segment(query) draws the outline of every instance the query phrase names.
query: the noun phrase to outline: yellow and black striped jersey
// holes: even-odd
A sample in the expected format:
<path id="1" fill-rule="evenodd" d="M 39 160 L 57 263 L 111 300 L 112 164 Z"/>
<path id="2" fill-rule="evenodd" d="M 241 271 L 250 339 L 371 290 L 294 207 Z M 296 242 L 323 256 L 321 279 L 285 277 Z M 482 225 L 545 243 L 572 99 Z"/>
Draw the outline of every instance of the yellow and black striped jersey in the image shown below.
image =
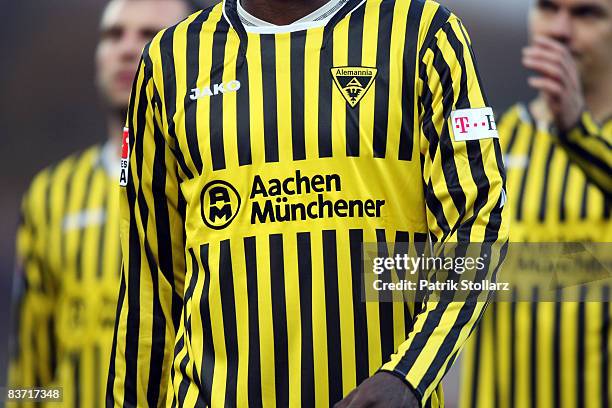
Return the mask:
<path id="1" fill-rule="evenodd" d="M 18 231 L 17 285 L 19 289 L 15 296 L 14 324 L 9 381 L 10 387 L 63 387 L 63 404 L 50 403 L 50 406 L 77 407 L 95 407 L 103 404 L 112 341 L 120 266 L 119 217 L 117 171 L 109 162 L 116 162 L 116 149 L 109 145 L 96 146 L 73 156 L 43 171 L 35 178 L 23 199 L 21 224 Z"/>
<path id="2" fill-rule="evenodd" d="M 145 50 L 133 92 L 129 115 L 129 158 L 124 165 L 121 231 L 124 260 L 116 332 L 110 369 L 107 406 L 305 406 L 329 407 L 381 368 L 403 378 L 426 407 L 442 406 L 441 381 L 479 318 L 485 303 L 429 302 L 425 304 L 361 302 L 362 243 L 414 242 L 431 235 L 438 241 L 506 242 L 509 227 L 503 214 L 505 173 L 497 137 L 458 141 L 449 125 L 452 111 L 482 112 L 487 105 L 467 35 L 459 19 L 433 1 L 349 0 L 325 26 L 272 34 L 247 33 L 237 15 L 235 0 L 198 13 L 158 35 Z M 494 126 L 482 119 L 483 132 Z"/>
<path id="3" fill-rule="evenodd" d="M 612 399 L 612 360 L 612 327 L 610 323 L 612 306 L 609 302 L 499 302 L 490 305 L 477 331 L 466 347 L 461 400 L 461 407 L 539 407 L 607 407 Z M 511 242 L 576 242 L 581 241 L 612 242 L 611 198 L 591 181 L 587 168 L 600 172 L 599 161 L 610 167 L 610 151 L 593 152 L 591 159 L 579 163 L 572 160 L 588 149 L 568 146 L 544 128 L 540 129 L 526 107 L 517 104 L 500 120 L 499 131 L 507 169 L 509 205 L 512 226 L 510 236 Z M 591 140 L 582 123 L 571 132 L 576 141 L 599 144 L 612 136 L 612 120 L 599 128 L 598 140 Z M 579 289 L 566 289 L 567 294 L 583 299 L 610 299 L 610 288 L 606 286 L 586 287 Z M 607 181 L 600 177 L 595 179 L 602 185 L 607 184 L 612 176 L 608 169 Z M 590 296 L 589 291 L 605 291 L 598 296 Z M 602 160 L 592 160 L 596 156 Z"/>

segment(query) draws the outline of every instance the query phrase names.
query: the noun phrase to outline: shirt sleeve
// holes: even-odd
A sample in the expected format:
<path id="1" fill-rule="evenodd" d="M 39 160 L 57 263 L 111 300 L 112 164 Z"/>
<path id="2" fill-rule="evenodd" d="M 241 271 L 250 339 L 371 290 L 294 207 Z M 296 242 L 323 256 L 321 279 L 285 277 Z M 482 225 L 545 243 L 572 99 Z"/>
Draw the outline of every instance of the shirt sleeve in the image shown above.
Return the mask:
<path id="1" fill-rule="evenodd" d="M 475 243 L 489 261 L 482 277 L 494 275 L 501 262 L 508 237 L 508 224 L 505 208 L 505 173 L 499 141 L 497 137 L 485 138 L 476 137 L 466 141 L 453 136 L 451 113 L 458 110 L 486 108 L 487 102 L 481 87 L 469 39 L 460 21 L 451 14 L 446 21 L 425 44 L 419 56 L 420 149 L 425 189 L 428 225 L 432 239 L 438 243 Z M 483 299 L 479 292 L 462 301 L 453 301 L 443 297 L 430 295 L 420 312 L 413 321 L 413 328 L 408 337 L 382 369 L 403 379 L 414 391 L 422 406 L 426 405 L 479 320 L 486 306 L 487 295 Z"/>
<path id="2" fill-rule="evenodd" d="M 48 183 L 49 171 L 45 171 L 35 179 L 23 200 L 16 245 L 17 251 L 12 300 L 12 316 L 10 340 L 10 356 L 8 384 L 11 388 L 49 387 L 54 378 L 56 366 L 56 353 L 54 307 L 56 299 L 52 273 L 45 257 L 45 246 L 46 229 L 49 223 L 45 218 L 45 192 Z M 35 406 L 35 403 L 21 402 L 13 406 Z"/>
<path id="3" fill-rule="evenodd" d="M 584 112 L 576 126 L 568 131 L 560 134 L 559 139 L 561 145 L 567 153 L 571 160 L 580 166 L 589 180 L 601 188 L 608 197 L 612 197 L 612 132 L 604 132 L 604 128 L 595 121 L 589 112 Z"/>
<path id="4" fill-rule="evenodd" d="M 115 331 L 107 387 L 107 407 L 161 406 L 165 404 L 173 353 L 173 347 L 180 320 L 185 273 L 184 200 L 180 193 L 175 156 L 167 141 L 162 118 L 163 106 L 158 91 L 153 79 L 153 63 L 149 53 L 152 45 L 145 48 L 134 85 L 128 113 L 129 149 L 125 145 L 123 154 L 128 157 L 127 179 L 121 195 L 120 226 L 123 259 Z"/>

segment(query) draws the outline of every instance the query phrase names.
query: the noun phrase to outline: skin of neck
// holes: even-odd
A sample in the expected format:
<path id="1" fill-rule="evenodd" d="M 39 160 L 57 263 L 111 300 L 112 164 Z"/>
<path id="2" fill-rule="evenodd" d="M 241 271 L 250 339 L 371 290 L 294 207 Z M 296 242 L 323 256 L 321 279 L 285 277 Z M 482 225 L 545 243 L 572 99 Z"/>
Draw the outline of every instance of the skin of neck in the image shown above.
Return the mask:
<path id="1" fill-rule="evenodd" d="M 117 154 L 117 157 L 120 157 L 121 153 L 121 137 L 122 137 L 125 120 L 119 113 L 109 112 L 106 119 L 107 129 L 108 134 L 107 135 L 108 140 L 114 148 Z"/>
<path id="2" fill-rule="evenodd" d="M 248 13 L 264 21 L 277 25 L 288 25 L 304 17 L 313 12 L 328 2 L 330 0 L 240 0 L 241 4 Z"/>

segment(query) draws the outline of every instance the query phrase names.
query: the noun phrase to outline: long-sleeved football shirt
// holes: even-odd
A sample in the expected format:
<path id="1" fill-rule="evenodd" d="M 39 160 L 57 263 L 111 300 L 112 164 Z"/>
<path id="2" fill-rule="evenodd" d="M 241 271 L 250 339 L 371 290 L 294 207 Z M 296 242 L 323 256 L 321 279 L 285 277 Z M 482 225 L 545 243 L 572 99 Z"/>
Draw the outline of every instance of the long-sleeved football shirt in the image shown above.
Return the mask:
<path id="1" fill-rule="evenodd" d="M 291 30 L 273 29 L 265 33 L 247 33 L 236 12 L 236 1 L 229 0 L 160 33 L 145 50 L 133 92 L 128 121 L 129 144 L 124 148 L 122 218 L 123 274 L 107 395 L 107 406 L 310 406 L 331 406 L 379 369 L 395 373 L 413 389 L 424 407 L 442 405 L 440 382 L 484 310 L 485 302 L 365 303 L 361 298 L 363 243 L 414 242 L 428 236 L 437 241 L 506 242 L 509 227 L 504 214 L 504 170 L 493 118 L 483 92 L 467 34 L 459 19 L 433 1 L 349 0 L 326 24 Z"/>
<path id="2" fill-rule="evenodd" d="M 59 387 L 63 389 L 62 402 L 36 403 L 24 400 L 6 404 L 10 406 L 99 407 L 103 405 L 115 316 L 121 256 L 119 238 L 119 188 L 117 184 L 116 149 L 112 144 L 97 145 L 70 157 L 46 169 L 36 176 L 23 199 L 17 242 L 17 257 L 16 292 L 13 299 L 14 309 L 9 375 L 9 387 L 14 389 Z"/>

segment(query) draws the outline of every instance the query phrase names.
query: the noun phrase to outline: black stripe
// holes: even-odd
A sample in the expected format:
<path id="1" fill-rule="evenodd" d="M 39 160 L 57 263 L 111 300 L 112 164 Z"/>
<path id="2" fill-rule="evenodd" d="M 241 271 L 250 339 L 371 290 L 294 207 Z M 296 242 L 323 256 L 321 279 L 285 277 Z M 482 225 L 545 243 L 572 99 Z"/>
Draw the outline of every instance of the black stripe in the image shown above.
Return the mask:
<path id="1" fill-rule="evenodd" d="M 83 195 L 79 204 L 75 209 L 80 211 L 92 208 L 94 196 L 93 196 L 92 191 L 95 183 L 92 182 L 95 174 L 101 174 L 94 168 L 89 167 L 90 163 L 86 163 L 87 167 L 83 169 L 78 169 L 79 174 L 85 171 L 87 175 L 85 181 Z M 75 249 L 76 253 L 75 262 L 75 273 L 77 282 L 83 281 L 83 271 L 86 269 L 82 263 L 83 252 L 84 248 L 84 236 L 85 228 L 80 228 L 78 232 L 77 245 Z"/>
<path id="2" fill-rule="evenodd" d="M 363 31 L 365 8 L 362 7 L 351 14 L 349 23 L 348 42 L 348 66 L 357 67 L 362 66 L 363 36 Z M 349 157 L 359 157 L 360 153 L 360 103 L 352 110 L 347 103 L 346 114 L 346 155 Z"/>
<path id="3" fill-rule="evenodd" d="M 81 408 L 81 393 L 82 389 L 81 378 L 81 359 L 82 357 L 81 352 L 71 352 L 71 362 L 73 370 L 73 382 L 71 385 L 72 390 L 74 399 L 74 408 Z"/>
<path id="4" fill-rule="evenodd" d="M 523 217 L 524 208 L 526 204 L 525 194 L 529 173 L 531 166 L 527 166 L 524 170 L 521 181 L 518 199 L 518 203 L 516 217 L 517 221 L 522 221 Z M 536 134 L 535 128 L 531 130 L 529 147 L 528 152 L 528 161 L 531 162 L 534 147 L 535 139 L 535 132 Z"/>
<path id="5" fill-rule="evenodd" d="M 322 48 L 320 52 L 319 73 L 318 122 L 318 140 L 319 158 L 325 158 L 332 157 L 332 136 L 331 132 L 332 126 L 332 84 L 333 80 L 331 74 L 331 69 L 333 66 L 333 37 L 330 33 L 327 38 L 327 43 Z M 331 30 L 329 24 L 325 28 L 326 33 Z"/>
<path id="6" fill-rule="evenodd" d="M 187 366 L 189 359 L 189 354 L 186 352 L 183 358 L 179 364 L 179 370 L 181 374 L 182 378 L 177 392 L 179 401 L 184 402 L 186 398 L 189 387 L 190 382 L 189 377 L 187 373 Z M 179 340 L 176 344 L 175 357 L 175 361 L 180 350 L 185 349 L 185 333 L 179 339 Z"/>
<path id="7" fill-rule="evenodd" d="M 224 140 L 223 111 L 223 102 L 224 98 L 221 94 L 210 98 L 210 150 L 212 161 L 214 171 L 221 170 L 226 168 L 226 162 Z M 213 36 L 212 57 L 212 65 L 210 73 L 210 85 L 223 83 L 223 75 L 225 67 L 225 52 L 229 27 L 225 19 L 221 18 L 218 23 Z M 204 53 L 210 50 L 203 50 Z"/>
<path id="8" fill-rule="evenodd" d="M 107 186 L 100 208 L 104 208 L 105 221 L 98 230 L 97 237 L 98 243 L 97 254 L 98 258 L 96 276 L 99 279 L 103 277 L 108 270 L 104 270 L 103 266 L 103 262 L 113 254 L 121 253 L 120 244 L 118 248 L 114 245 L 110 247 L 111 243 L 106 241 L 106 233 L 111 226 L 109 220 L 111 208 L 118 204 L 114 201 L 111 203 L 109 199 L 112 195 L 113 189 L 118 188 L 114 182 L 108 182 L 108 177 L 105 181 Z M 116 279 L 117 273 L 121 270 L 120 267 L 113 269 L 111 266 L 111 274 L 112 278 Z"/>
<path id="9" fill-rule="evenodd" d="M 81 160 L 79 157 L 78 159 L 72 160 L 70 164 L 70 169 L 68 178 L 66 182 L 65 190 L 61 204 L 57 206 L 57 210 L 59 214 L 67 214 L 70 210 L 70 198 L 72 197 L 74 180 L 76 176 L 79 172 L 77 170 L 79 166 Z M 61 239 L 59 245 L 59 254 L 61 257 L 61 265 L 69 265 L 69 250 L 66 239 Z M 59 185 L 57 188 L 59 189 Z"/>
<path id="10" fill-rule="evenodd" d="M 313 335 L 312 318 L 312 265 L 311 242 L 310 233 L 297 233 L 297 248 L 300 291 L 301 331 L 302 335 L 301 350 L 301 403 L 303 407 L 315 407 L 314 371 Z"/>
<path id="11" fill-rule="evenodd" d="M 291 53 L 290 57 L 291 71 L 291 112 L 293 161 L 306 160 L 304 112 L 305 114 L 305 95 L 304 90 L 307 85 L 305 82 L 305 64 L 304 59 L 305 53 L 306 31 L 291 32 Z"/>
<path id="12" fill-rule="evenodd" d="M 538 321 L 538 307 L 539 303 L 537 301 L 539 297 L 538 291 L 538 287 L 533 287 L 532 290 L 531 315 L 530 340 L 531 355 L 530 356 L 530 407 L 537 407 L 538 377 Z"/>
<path id="13" fill-rule="evenodd" d="M 278 111 L 276 68 L 276 50 L 275 35 L 271 34 L 260 35 L 261 41 L 261 50 L 263 97 L 264 121 L 265 155 L 266 162 L 278 162 L 279 158 Z"/>
<path id="14" fill-rule="evenodd" d="M 566 140 L 561 141 L 569 148 L 571 152 L 587 163 L 591 166 L 595 166 L 601 171 L 606 174 L 610 174 L 612 171 L 611 165 L 603 160 L 584 149 L 578 144 Z"/>
<path id="15" fill-rule="evenodd" d="M 201 13 L 187 28 L 186 45 L 185 53 L 186 57 L 186 82 L 188 91 L 184 98 L 185 122 L 185 127 L 188 150 L 197 174 L 202 174 L 203 169 L 203 165 L 200 151 L 197 128 L 197 108 L 198 102 L 191 100 L 189 91 L 198 87 L 198 78 L 200 71 L 199 61 L 200 41 L 200 33 L 203 22 L 208 18 L 210 11 Z"/>
<path id="16" fill-rule="evenodd" d="M 116 317 L 114 325 L 114 331 L 112 343 L 109 370 L 106 389 L 106 396 L 105 400 L 106 402 L 105 406 L 108 408 L 115 408 L 114 393 L 114 384 L 116 377 L 116 371 L 115 362 L 117 351 L 117 344 L 118 328 L 121 312 L 125 298 L 126 282 L 124 272 L 120 279 L 120 284 L 119 293 L 116 311 Z"/>
<path id="17" fill-rule="evenodd" d="M 601 389 L 601 399 L 604 403 L 604 407 L 608 407 L 610 396 L 610 381 L 609 377 L 610 349 L 610 322 L 611 318 L 610 313 L 610 285 L 605 285 L 602 289 L 602 299 L 601 308 L 602 312 L 601 341 L 600 379 Z"/>
<path id="18" fill-rule="evenodd" d="M 384 297 L 380 296 L 378 305 L 380 325 L 381 347 L 383 363 L 384 362 L 388 361 L 395 350 L 394 337 L 393 308 L 392 297 Z M 389 257 L 389 253 L 384 229 L 377 229 L 376 231 L 378 251 L 378 257 Z M 391 271 L 385 271 L 381 276 L 382 281 L 391 282 Z"/>
<path id="19" fill-rule="evenodd" d="M 495 349 L 501 349 L 499 342 L 499 319 L 500 321 L 499 312 L 491 312 L 491 308 L 493 310 L 497 303 L 493 302 L 488 306 L 488 312 L 484 311 L 489 315 L 483 315 L 483 319 L 487 318 L 484 316 L 490 316 L 492 323 L 493 330 L 492 331 L 492 341 Z M 495 407 L 500 407 L 500 392 L 499 379 L 501 375 L 500 370 L 496 363 L 497 360 L 493 359 L 493 368 L 494 378 L 493 382 L 494 396 L 494 401 Z"/>
<path id="20" fill-rule="evenodd" d="M 539 219 L 542 223 L 545 220 L 546 216 L 547 199 L 548 195 L 550 174 L 551 166 L 554 155 L 556 148 L 554 144 L 551 144 L 548 152 L 545 167 L 544 173 L 544 177 L 542 183 L 542 190 L 540 200 L 540 204 Z"/>
<path id="21" fill-rule="evenodd" d="M 274 339 L 274 359 L 275 373 L 276 403 L 281 407 L 289 405 L 289 382 L 288 349 L 287 316 L 286 307 L 284 265 L 283 238 L 281 234 L 275 234 L 270 236 L 269 240 L 270 250 L 270 271 L 272 298 L 272 304 Z"/>
<path id="22" fill-rule="evenodd" d="M 388 131 L 389 99 L 390 54 L 392 25 L 395 2 L 383 1 L 380 6 L 377 41 L 377 60 L 376 64 L 378 69 L 376 82 L 375 93 L 374 132 L 373 149 L 375 158 L 384 158 L 386 154 Z"/>
<path id="23" fill-rule="evenodd" d="M 415 0 L 410 2 L 406 26 L 406 32 L 404 48 L 403 74 L 402 89 L 402 129 L 400 134 L 399 159 L 408 161 L 412 160 L 415 128 L 414 124 L 415 106 L 415 90 L 417 59 L 418 37 L 418 33 L 424 5 L 424 1 L 420 0 Z"/>
<path id="24" fill-rule="evenodd" d="M 488 320 L 484 320 L 481 324 L 476 331 L 475 336 L 475 343 L 473 351 L 472 360 L 472 370 L 471 381 L 472 381 L 470 393 L 468 393 L 468 401 L 466 405 L 473 408 L 477 407 L 479 383 L 478 379 L 480 371 L 480 362 L 482 350 L 481 341 L 482 343 L 482 332 L 485 328 L 485 324 L 488 324 Z"/>
<path id="25" fill-rule="evenodd" d="M 521 127 L 522 121 L 521 123 L 520 117 L 516 117 L 516 122 L 512 128 L 512 132 L 505 150 L 505 154 L 508 155 L 512 154 L 514 146 L 518 138 L 517 137 L 519 130 Z"/>
<path id="26" fill-rule="evenodd" d="M 225 240 L 220 243 L 219 277 L 220 295 L 222 306 L 223 323 L 227 364 L 225 403 L 225 407 L 232 407 L 236 405 L 237 382 L 238 370 L 238 349 L 236 319 L 236 312 L 231 253 L 230 240 Z"/>
<path id="27" fill-rule="evenodd" d="M 248 297 L 249 317 L 249 350 L 248 373 L 248 398 L 250 406 L 261 407 L 261 375 L 260 352 L 259 316 L 258 305 L 258 281 L 256 241 L 255 237 L 244 238 L 245 258 Z"/>
<path id="28" fill-rule="evenodd" d="M 237 62 L 236 73 L 236 78 L 241 84 L 240 90 L 236 95 L 238 151 L 239 166 L 243 166 L 252 164 L 251 138 L 250 129 L 250 100 L 249 69 L 248 62 L 244 54 L 241 49 Z"/>
<path id="29" fill-rule="evenodd" d="M 566 198 L 568 186 L 569 175 L 571 166 L 571 163 L 568 159 L 565 169 L 562 183 L 562 187 L 559 200 L 560 221 L 562 222 L 566 220 L 567 217 L 566 212 L 567 208 L 566 207 Z"/>
<path id="30" fill-rule="evenodd" d="M 578 406 L 584 406 L 587 404 L 585 391 L 586 371 L 585 358 L 586 360 L 586 347 L 585 343 L 586 333 L 586 304 L 585 302 L 588 290 L 586 286 L 581 286 L 580 289 L 578 308 L 578 318 L 576 334 L 577 342 L 577 350 L 576 354 L 577 368 L 577 372 L 576 397 Z"/>
<path id="31" fill-rule="evenodd" d="M 517 301 L 516 290 L 514 290 L 512 296 L 511 306 L 510 333 L 510 340 L 511 345 L 510 356 L 510 372 L 509 381 L 510 383 L 509 388 L 510 402 L 509 407 L 515 407 L 516 393 L 516 350 L 517 342 L 512 340 L 516 339 L 516 332 L 517 334 L 516 326 L 517 322 L 516 315 L 516 309 Z"/>
<path id="32" fill-rule="evenodd" d="M 366 356 L 368 356 L 368 342 L 366 310 L 365 298 L 363 284 L 363 231 L 355 229 L 349 232 L 350 255 L 352 279 L 352 288 L 354 319 L 355 342 L 356 384 L 359 384 L 369 377 L 369 362 Z"/>
<path id="33" fill-rule="evenodd" d="M 583 188 L 581 205 L 580 216 L 581 219 L 584 220 L 588 217 L 588 211 L 589 193 L 589 189 L 590 183 L 586 180 L 585 180 Z"/>
<path id="34" fill-rule="evenodd" d="M 328 360 L 329 396 L 330 406 L 342 399 L 342 389 L 343 377 L 342 379 L 341 340 L 340 335 L 338 277 L 336 230 L 325 230 L 323 233 L 323 252 L 325 284 L 325 298 L 327 333 Z"/>
<path id="35" fill-rule="evenodd" d="M 562 304 L 561 300 L 562 292 L 559 286 L 556 288 L 555 311 L 553 337 L 553 385 L 552 406 L 557 407 L 561 405 L 561 333 L 562 311 Z"/>
<path id="36" fill-rule="evenodd" d="M 215 350 L 212 338 L 211 316 L 210 309 L 210 297 L 211 269 L 209 266 L 209 248 L 208 244 L 200 247 L 200 259 L 204 269 L 205 278 L 200 303 L 201 316 L 203 324 L 203 333 L 205 333 L 204 340 L 202 364 L 201 362 L 203 376 L 202 377 L 202 392 L 204 395 L 208 406 L 210 406 L 211 400 L 212 385 L 215 367 Z"/>

